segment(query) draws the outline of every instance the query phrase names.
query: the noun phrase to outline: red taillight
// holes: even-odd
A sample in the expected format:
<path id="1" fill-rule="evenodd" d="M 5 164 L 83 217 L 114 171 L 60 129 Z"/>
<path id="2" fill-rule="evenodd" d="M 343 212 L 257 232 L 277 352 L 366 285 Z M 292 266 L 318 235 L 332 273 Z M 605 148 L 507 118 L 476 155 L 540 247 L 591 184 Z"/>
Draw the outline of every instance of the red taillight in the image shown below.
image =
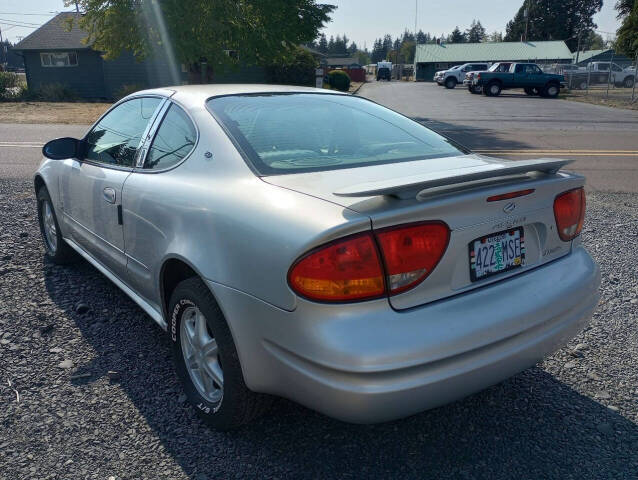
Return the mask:
<path id="1" fill-rule="evenodd" d="M 528 195 L 534 192 L 536 189 L 528 189 L 512 192 L 510 192 L 503 194 L 491 196 L 487 198 L 487 202 L 493 202 L 498 201 L 515 198 Z"/>
<path id="2" fill-rule="evenodd" d="M 585 199 L 585 193 L 583 188 L 578 188 L 563 193 L 556 197 L 554 203 L 554 211 L 559 237 L 564 241 L 570 241 L 580 234 L 584 221 L 586 200 Z"/>
<path id="3" fill-rule="evenodd" d="M 374 234 L 381 253 L 380 257 L 372 232 L 350 236 L 318 248 L 304 256 L 295 263 L 288 274 L 288 280 L 291 287 L 298 294 L 312 300 L 340 302 L 373 299 L 387 294 L 393 295 L 403 292 L 421 283 L 434 269 L 442 257 L 448 245 L 450 234 L 448 226 L 442 222 L 424 222 L 379 230 Z"/>
<path id="4" fill-rule="evenodd" d="M 294 264 L 289 273 L 288 277 L 291 287 L 299 294 L 312 300 L 327 301 L 347 301 L 368 299 L 381 296 L 385 293 L 383 271 L 375 243 L 371 233 L 365 233 L 347 237 L 327 245 L 307 254 Z"/>
<path id="5" fill-rule="evenodd" d="M 448 245 L 450 232 L 448 226 L 441 222 L 430 222 L 390 228 L 379 231 L 376 234 L 382 253 L 386 270 L 388 288 L 390 295 L 401 293 L 421 283 L 434 269 L 442 257 Z"/>

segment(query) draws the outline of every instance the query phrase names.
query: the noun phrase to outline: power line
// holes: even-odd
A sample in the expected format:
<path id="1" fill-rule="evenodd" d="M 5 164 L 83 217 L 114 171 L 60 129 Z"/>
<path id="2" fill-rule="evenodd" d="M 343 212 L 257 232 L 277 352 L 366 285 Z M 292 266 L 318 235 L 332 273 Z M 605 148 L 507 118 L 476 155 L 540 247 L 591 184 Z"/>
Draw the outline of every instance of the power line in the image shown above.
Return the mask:
<path id="1" fill-rule="evenodd" d="M 8 26 L 13 27 L 30 28 L 35 29 L 40 27 L 39 25 L 37 26 L 19 25 L 5 22 L 0 21 L 0 24 L 5 25 L 10 25 Z"/>
<path id="2" fill-rule="evenodd" d="M 26 22 L 21 21 L 17 20 L 10 19 L 0 18 L 0 21 L 10 22 L 16 24 L 23 24 L 29 26 L 38 26 L 42 25 L 40 23 Z"/>
<path id="3" fill-rule="evenodd" d="M 26 13 L 6 12 L 0 12 L 0 15 L 7 15 L 34 16 L 47 16 L 59 13 L 59 12 L 38 13 Z"/>

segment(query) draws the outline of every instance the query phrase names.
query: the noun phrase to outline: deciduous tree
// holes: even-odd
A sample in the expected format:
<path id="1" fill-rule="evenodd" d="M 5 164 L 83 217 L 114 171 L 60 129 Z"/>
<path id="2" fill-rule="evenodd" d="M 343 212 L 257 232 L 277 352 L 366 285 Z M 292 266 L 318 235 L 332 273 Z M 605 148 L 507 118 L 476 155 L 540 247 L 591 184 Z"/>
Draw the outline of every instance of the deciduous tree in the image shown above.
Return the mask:
<path id="1" fill-rule="evenodd" d="M 107 57 L 117 57 L 123 50 L 131 50 L 139 59 L 158 51 L 162 54 L 171 55 L 180 63 L 193 64 L 206 59 L 209 65 L 230 64 L 238 62 L 235 58 L 226 54 L 225 50 L 239 51 L 241 60 L 246 63 L 265 64 L 296 54 L 297 45 L 310 42 L 317 37 L 318 32 L 330 19 L 330 13 L 337 7 L 318 3 L 314 0 L 78 0 L 77 4 L 84 13 L 79 22 L 88 33 L 88 40 L 94 48 L 104 52 Z M 67 4 L 76 4 L 75 0 L 66 0 Z"/>

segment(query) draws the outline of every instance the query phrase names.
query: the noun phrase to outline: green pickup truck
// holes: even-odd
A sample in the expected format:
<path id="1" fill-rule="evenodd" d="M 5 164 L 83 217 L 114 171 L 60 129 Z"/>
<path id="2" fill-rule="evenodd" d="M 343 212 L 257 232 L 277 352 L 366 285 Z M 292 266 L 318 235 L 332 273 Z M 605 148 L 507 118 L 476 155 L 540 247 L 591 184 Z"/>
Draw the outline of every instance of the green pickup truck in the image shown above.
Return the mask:
<path id="1" fill-rule="evenodd" d="M 480 72 L 474 76 L 473 82 L 475 87 L 481 87 L 484 94 L 488 96 L 498 96 L 502 90 L 520 88 L 524 89 L 525 93 L 529 95 L 538 95 L 548 98 L 557 98 L 561 88 L 565 86 L 564 76 L 555 74 L 547 74 L 542 71 L 539 66 L 533 63 L 512 63 L 508 72 L 503 72 L 494 71 Z"/>

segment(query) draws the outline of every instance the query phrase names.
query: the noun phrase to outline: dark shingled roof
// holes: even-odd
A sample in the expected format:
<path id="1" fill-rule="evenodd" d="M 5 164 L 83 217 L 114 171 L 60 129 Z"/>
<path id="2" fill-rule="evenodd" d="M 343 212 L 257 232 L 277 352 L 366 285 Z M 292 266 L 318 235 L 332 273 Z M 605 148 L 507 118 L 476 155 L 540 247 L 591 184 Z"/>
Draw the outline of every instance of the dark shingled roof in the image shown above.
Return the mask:
<path id="1" fill-rule="evenodd" d="M 90 46 L 81 41 L 88 36 L 87 32 L 80 29 L 76 21 L 73 22 L 73 28 L 68 32 L 67 19 L 71 18 L 79 20 L 82 15 L 74 12 L 62 12 L 57 15 L 18 43 L 13 50 L 36 50 L 85 49 Z"/>

